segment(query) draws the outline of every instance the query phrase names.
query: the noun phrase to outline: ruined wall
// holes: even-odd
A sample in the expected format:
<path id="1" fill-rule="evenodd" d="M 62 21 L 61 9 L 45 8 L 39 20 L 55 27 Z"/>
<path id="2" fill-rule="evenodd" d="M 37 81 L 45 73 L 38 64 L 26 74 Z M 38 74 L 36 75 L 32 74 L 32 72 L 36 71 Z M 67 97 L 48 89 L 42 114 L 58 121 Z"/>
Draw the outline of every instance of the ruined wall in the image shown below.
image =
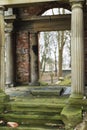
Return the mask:
<path id="1" fill-rule="evenodd" d="M 29 81 L 29 41 L 28 32 L 26 31 L 20 31 L 15 35 L 17 35 L 16 42 L 16 82 L 20 84 L 27 84 Z"/>
<path id="2" fill-rule="evenodd" d="M 32 22 L 27 21 L 23 21 L 22 17 L 23 18 L 28 18 L 34 16 L 40 15 L 45 11 L 51 8 L 58 7 L 60 7 L 65 6 L 63 7 L 68 8 L 68 5 L 66 4 L 62 5 L 61 3 L 59 4 L 56 2 L 49 3 L 47 3 L 41 4 L 41 3 L 37 5 L 26 7 L 22 7 L 21 9 L 21 7 L 16 10 L 15 8 L 14 10 L 14 14 L 15 12 L 18 19 L 19 20 L 15 22 L 15 26 L 16 30 L 18 30 L 20 31 L 17 31 L 16 36 L 16 70 L 15 68 L 16 72 L 16 83 L 22 84 L 26 84 L 30 82 L 31 82 L 31 76 L 32 78 L 31 74 L 32 75 L 30 71 L 31 71 L 31 69 L 34 71 L 33 67 L 29 67 L 31 66 L 30 63 L 30 52 L 29 48 L 30 44 L 29 42 L 30 40 L 28 32 L 32 32 L 32 31 L 33 27 L 34 29 L 33 31 L 35 31 L 35 27 L 30 23 Z M 39 70 L 38 63 L 37 65 L 36 63 L 36 68 L 34 69 L 37 69 L 38 67 L 38 70 L 34 70 L 38 72 Z M 24 30 L 26 31 L 23 31 Z M 36 61 L 37 63 L 37 60 Z M 37 75 L 36 76 L 37 78 Z"/>

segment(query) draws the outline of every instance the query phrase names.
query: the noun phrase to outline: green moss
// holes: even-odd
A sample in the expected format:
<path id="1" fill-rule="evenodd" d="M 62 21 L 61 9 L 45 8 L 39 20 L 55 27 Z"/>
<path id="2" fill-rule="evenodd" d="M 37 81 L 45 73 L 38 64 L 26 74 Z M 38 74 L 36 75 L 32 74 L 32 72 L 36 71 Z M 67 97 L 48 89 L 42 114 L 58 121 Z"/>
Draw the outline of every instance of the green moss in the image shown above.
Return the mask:
<path id="1" fill-rule="evenodd" d="M 4 93 L 4 92 L 0 87 L 0 93 Z"/>
<path id="2" fill-rule="evenodd" d="M 78 107 L 78 108 L 74 106 L 70 105 L 69 105 L 65 107 L 64 108 L 62 112 L 61 111 L 61 116 L 63 121 L 65 125 L 67 130 L 69 130 L 73 129 L 76 125 L 82 121 L 82 109 Z"/>
<path id="3" fill-rule="evenodd" d="M 34 111 L 39 111 L 42 112 L 40 111 L 44 112 L 43 111 L 47 112 L 48 110 L 48 112 L 53 111 L 51 112 L 56 112 L 60 110 L 63 110 L 61 109 L 65 106 L 67 99 L 68 98 L 58 98 L 60 99 L 56 98 L 51 98 L 53 99 L 47 98 L 33 98 L 35 99 L 31 99 L 25 100 L 23 99 L 22 101 L 22 99 L 14 101 L 16 102 L 11 102 L 7 104 L 12 106 L 11 107 L 12 111 L 29 111 L 27 112 L 31 111 L 36 112 Z"/>
<path id="4" fill-rule="evenodd" d="M 55 107 L 55 104 L 65 104 L 68 98 L 67 97 L 53 98 L 48 97 L 50 98 L 47 97 L 47 98 L 40 97 L 42 98 L 38 98 L 34 97 L 36 98 L 32 98 L 28 99 L 30 98 L 27 99 L 23 97 L 24 98 L 16 98 L 16 100 L 14 102 L 12 101 L 13 104 L 18 103 L 18 104 L 22 104 L 23 106 L 22 102 L 23 103 L 26 105 L 31 104 L 29 105 L 34 104 L 38 104 L 36 105 L 43 104 L 48 104 L 46 105 L 50 104 L 53 104 Z"/>
<path id="5" fill-rule="evenodd" d="M 37 127 L 31 126 L 33 127 L 27 126 L 28 127 L 24 126 L 22 126 L 18 125 L 20 126 L 16 128 L 4 127 L 0 127 L 0 130 L 15 130 L 13 129 L 18 130 L 58 130 L 58 128 L 54 128 L 50 127 L 52 128 L 43 127 L 39 126 L 41 127 Z M 63 129 L 62 128 L 62 130 L 63 130 Z"/>
<path id="6" fill-rule="evenodd" d="M 46 115 L 34 115 L 28 114 L 30 115 L 25 115 L 21 114 L 23 115 L 13 114 L 5 114 L 3 115 L 4 114 L 0 115 L 0 116 L 4 118 L 4 120 L 9 121 L 15 121 L 19 123 L 19 124 L 32 125 L 45 125 L 47 123 L 57 123 L 59 119 L 60 121 L 61 119 L 60 115 L 58 115 L 58 114 L 53 116 L 52 114 L 52 116 Z"/>
<path id="7" fill-rule="evenodd" d="M 0 113 L 4 112 L 5 108 L 6 110 L 7 104 L 6 103 L 8 102 L 9 96 L 8 96 L 3 92 L 1 93 L 0 94 Z"/>
<path id="8" fill-rule="evenodd" d="M 70 78 L 66 78 L 57 85 L 66 86 L 72 85 L 71 84 L 71 79 Z"/>
<path id="9" fill-rule="evenodd" d="M 41 81 L 39 81 L 40 86 L 47 86 L 48 84 L 48 83 Z"/>
<path id="10" fill-rule="evenodd" d="M 0 104 L 0 112 L 1 114 L 4 110 L 4 104 Z"/>

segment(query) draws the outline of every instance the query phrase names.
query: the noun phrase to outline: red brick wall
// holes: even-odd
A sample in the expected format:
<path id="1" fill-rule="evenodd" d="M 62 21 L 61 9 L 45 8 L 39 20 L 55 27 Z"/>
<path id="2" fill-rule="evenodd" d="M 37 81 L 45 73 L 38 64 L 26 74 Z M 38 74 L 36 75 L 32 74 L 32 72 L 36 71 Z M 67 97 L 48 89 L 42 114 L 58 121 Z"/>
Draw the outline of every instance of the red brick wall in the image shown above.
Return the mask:
<path id="1" fill-rule="evenodd" d="M 26 31 L 21 31 L 17 33 L 16 46 L 16 82 L 21 84 L 25 84 L 29 82 L 29 41 L 28 32 Z"/>

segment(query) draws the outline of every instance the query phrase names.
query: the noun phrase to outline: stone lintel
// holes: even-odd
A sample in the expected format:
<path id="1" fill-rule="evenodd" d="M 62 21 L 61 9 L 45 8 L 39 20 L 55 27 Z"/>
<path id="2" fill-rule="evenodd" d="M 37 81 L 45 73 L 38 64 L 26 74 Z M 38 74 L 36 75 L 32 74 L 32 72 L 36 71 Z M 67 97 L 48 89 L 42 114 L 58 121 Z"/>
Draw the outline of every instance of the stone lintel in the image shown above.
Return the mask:
<path id="1" fill-rule="evenodd" d="M 85 0 L 70 0 L 68 1 L 72 4 L 71 5 L 76 3 L 80 3 L 84 4 L 85 2 Z"/>
<path id="2" fill-rule="evenodd" d="M 1 0 L 0 3 L 0 5 L 9 6 L 13 6 L 24 5 L 36 3 L 49 2 L 54 2 L 55 1 L 60 2 L 64 2 L 68 3 L 70 1 L 68 0 Z"/>
<path id="3" fill-rule="evenodd" d="M 48 22 L 51 22 L 52 20 L 55 21 L 53 20 L 57 21 L 55 20 L 61 20 L 61 21 L 65 19 L 70 19 L 71 18 L 71 14 L 62 14 L 64 15 L 59 15 L 49 16 L 51 15 L 45 16 L 36 16 L 28 17 L 30 16 L 24 17 L 22 17 L 21 20 L 24 21 L 36 21 L 40 20 L 41 21 L 46 20 L 44 21 L 49 20 Z"/>

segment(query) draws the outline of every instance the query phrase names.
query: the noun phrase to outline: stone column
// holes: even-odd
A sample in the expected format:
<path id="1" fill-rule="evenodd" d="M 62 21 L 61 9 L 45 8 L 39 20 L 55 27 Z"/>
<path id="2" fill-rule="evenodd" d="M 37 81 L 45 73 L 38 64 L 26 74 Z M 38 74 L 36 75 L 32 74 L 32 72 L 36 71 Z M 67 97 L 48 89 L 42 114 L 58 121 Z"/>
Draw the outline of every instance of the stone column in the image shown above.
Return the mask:
<path id="1" fill-rule="evenodd" d="M 30 33 L 30 70 L 31 68 L 30 73 L 31 71 L 31 77 L 30 75 L 31 79 L 31 85 L 38 85 L 39 75 L 39 68 L 38 55 L 38 33 Z"/>
<path id="2" fill-rule="evenodd" d="M 2 6 L 0 6 L 0 88 L 4 90 L 5 88 L 5 39 L 4 26 L 4 7 Z"/>
<path id="3" fill-rule="evenodd" d="M 6 50 L 5 52 L 6 56 L 6 86 L 11 87 L 9 86 L 13 86 L 13 53 L 12 40 L 12 32 L 13 26 L 12 28 L 12 23 L 8 23 L 10 24 L 7 24 L 5 32 L 5 38 L 6 42 L 5 40 L 6 44 L 5 42 Z"/>
<path id="4" fill-rule="evenodd" d="M 79 98 L 83 96 L 84 92 L 84 55 L 83 50 L 84 52 L 84 45 L 83 47 L 84 43 L 83 28 L 83 23 L 84 25 L 83 18 L 83 9 L 82 2 L 72 2 L 72 9 L 71 24 L 71 35 L 72 33 L 71 40 L 71 47 L 72 63 L 72 86 L 71 97 L 77 97 Z"/>

